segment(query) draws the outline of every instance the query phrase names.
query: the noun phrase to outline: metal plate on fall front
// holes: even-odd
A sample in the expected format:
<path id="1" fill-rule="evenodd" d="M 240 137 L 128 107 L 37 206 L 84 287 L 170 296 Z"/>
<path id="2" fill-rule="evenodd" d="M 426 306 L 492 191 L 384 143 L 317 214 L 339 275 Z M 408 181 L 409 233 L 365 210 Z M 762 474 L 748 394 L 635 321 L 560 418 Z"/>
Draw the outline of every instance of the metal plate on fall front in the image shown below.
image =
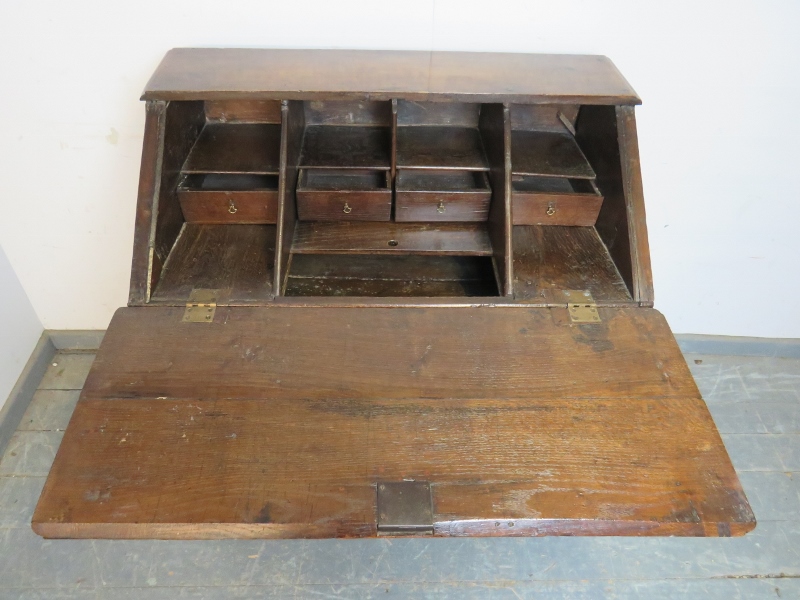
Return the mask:
<path id="1" fill-rule="evenodd" d="M 402 534 L 433 533 L 433 510 L 430 483 L 418 481 L 402 481 L 400 482 L 383 482 L 378 484 L 377 489 L 378 524 L 377 528 L 379 533 Z"/>

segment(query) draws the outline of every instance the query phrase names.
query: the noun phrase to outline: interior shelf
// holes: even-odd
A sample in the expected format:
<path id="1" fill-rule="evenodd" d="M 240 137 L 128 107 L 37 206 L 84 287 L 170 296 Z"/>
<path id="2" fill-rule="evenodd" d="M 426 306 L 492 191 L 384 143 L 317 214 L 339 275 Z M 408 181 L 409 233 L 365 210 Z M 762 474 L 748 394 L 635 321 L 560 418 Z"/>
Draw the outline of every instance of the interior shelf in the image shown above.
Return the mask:
<path id="1" fill-rule="evenodd" d="M 491 258 L 480 256 L 431 256 L 395 255 L 370 256 L 364 255 L 309 255 L 299 254 L 293 256 L 286 287 L 286 296 L 353 296 L 376 297 L 460 297 L 497 296 L 497 290 Z"/>
<path id="2" fill-rule="evenodd" d="M 479 130 L 472 127 L 438 126 L 406 126 L 397 128 L 396 159 L 398 169 L 406 168 L 425 169 L 452 169 L 485 171 L 489 169 Z"/>
<path id="3" fill-rule="evenodd" d="M 492 247 L 485 223 L 389 223 L 367 222 L 299 222 L 296 228 L 292 250 L 292 254 L 399 254 L 492 256 Z"/>
<path id="4" fill-rule="evenodd" d="M 272 225 L 214 225 L 185 223 L 177 240 L 168 257 L 152 297 L 152 302 L 185 303 L 194 288 L 219 290 L 218 303 L 258 303 L 269 299 L 272 293 L 273 269 L 276 227 Z"/>
<path id="5" fill-rule="evenodd" d="M 514 225 L 513 230 L 514 274 L 514 292 L 516 298 L 554 303 L 564 303 L 563 290 L 590 290 L 595 302 L 614 303 L 630 303 L 632 298 L 606 247 L 594 227 L 568 227 L 564 226 Z"/>
<path id="6" fill-rule="evenodd" d="M 512 172 L 517 175 L 552 176 L 580 179 L 593 179 L 597 176 L 572 135 L 567 132 L 562 133 L 551 131 L 526 131 L 516 130 L 512 131 L 511 150 Z"/>
<path id="7" fill-rule="evenodd" d="M 390 170 L 391 162 L 391 128 L 380 126 L 360 126 L 314 125 L 306 128 L 300 161 L 300 167 L 327 168 L 348 168 Z"/>
<path id="8" fill-rule="evenodd" d="M 226 173 L 249 174 L 277 174 L 279 170 L 279 161 L 281 126 L 277 124 L 249 123 L 231 123 L 209 122 L 204 127 L 182 168 L 183 173 Z"/>

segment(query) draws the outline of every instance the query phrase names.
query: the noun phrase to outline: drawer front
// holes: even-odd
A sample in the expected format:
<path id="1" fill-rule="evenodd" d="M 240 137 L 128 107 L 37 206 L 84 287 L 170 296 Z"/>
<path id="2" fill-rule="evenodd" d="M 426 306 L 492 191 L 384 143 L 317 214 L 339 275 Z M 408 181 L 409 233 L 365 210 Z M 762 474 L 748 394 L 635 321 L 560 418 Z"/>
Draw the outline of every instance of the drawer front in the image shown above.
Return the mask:
<path id="1" fill-rule="evenodd" d="M 178 196 L 186 222 L 209 224 L 275 224 L 277 220 L 278 193 L 276 190 L 231 191 L 182 190 L 178 189 Z"/>
<path id="2" fill-rule="evenodd" d="M 589 194 L 556 194 L 513 192 L 512 197 L 512 221 L 514 225 L 549 225 L 572 226 L 594 226 L 604 199 L 600 196 Z"/>
<path id="3" fill-rule="evenodd" d="M 491 199 L 491 191 L 485 190 L 470 192 L 443 192 L 403 191 L 397 190 L 396 195 L 396 202 L 395 219 L 399 222 L 482 222 L 487 220 L 489 207 Z"/>
<path id="4" fill-rule="evenodd" d="M 305 190 L 298 189 L 296 194 L 299 220 L 307 221 L 391 221 L 392 196 L 391 190 L 349 191 Z"/>

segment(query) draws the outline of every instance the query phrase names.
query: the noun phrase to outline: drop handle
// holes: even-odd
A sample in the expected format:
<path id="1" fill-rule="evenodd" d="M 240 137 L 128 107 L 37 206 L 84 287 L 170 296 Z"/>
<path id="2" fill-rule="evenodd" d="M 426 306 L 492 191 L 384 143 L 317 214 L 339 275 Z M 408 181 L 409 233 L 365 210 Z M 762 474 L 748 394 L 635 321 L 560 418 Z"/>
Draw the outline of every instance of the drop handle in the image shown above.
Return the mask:
<path id="1" fill-rule="evenodd" d="M 233 201 L 234 200 L 229 199 L 229 203 L 228 212 L 231 214 L 235 214 L 238 210 Z"/>
<path id="2" fill-rule="evenodd" d="M 549 216 L 553 216 L 556 212 L 556 208 L 554 203 L 550 202 L 547 207 L 546 214 Z"/>
<path id="3" fill-rule="evenodd" d="M 348 214 L 352 213 L 352 209 L 346 201 L 343 208 L 343 213 Z"/>
<path id="4" fill-rule="evenodd" d="M 439 214 L 443 214 L 445 211 L 444 201 L 440 201 L 436 209 Z"/>

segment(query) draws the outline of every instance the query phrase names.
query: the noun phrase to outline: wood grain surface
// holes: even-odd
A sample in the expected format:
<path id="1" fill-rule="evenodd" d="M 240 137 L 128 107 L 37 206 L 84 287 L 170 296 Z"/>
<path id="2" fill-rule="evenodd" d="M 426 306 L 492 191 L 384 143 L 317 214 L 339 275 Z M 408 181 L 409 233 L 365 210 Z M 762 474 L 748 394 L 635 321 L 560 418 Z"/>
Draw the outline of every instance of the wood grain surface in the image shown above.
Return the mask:
<path id="1" fill-rule="evenodd" d="M 662 316 L 652 309 L 601 309 L 602 325 L 571 325 L 564 309 L 252 308 L 219 308 L 213 324 L 180 323 L 180 308 L 125 308 L 115 315 L 55 461 L 32 522 L 38 534 L 50 537 L 152 537 L 171 538 L 375 536 L 376 486 L 378 481 L 423 480 L 432 482 L 435 535 L 542 535 L 546 534 L 741 535 L 756 524 L 715 427 Z"/>
<path id="2" fill-rule="evenodd" d="M 233 99 L 237 98 L 315 100 L 321 97 L 344 100 L 390 100 L 395 97 L 416 100 L 459 100 L 463 102 L 496 102 L 602 104 L 639 104 L 640 100 L 632 88 L 608 58 L 601 56 L 404 51 L 176 48 L 168 52 L 144 90 L 143 99 L 181 100 L 194 99 Z"/>

